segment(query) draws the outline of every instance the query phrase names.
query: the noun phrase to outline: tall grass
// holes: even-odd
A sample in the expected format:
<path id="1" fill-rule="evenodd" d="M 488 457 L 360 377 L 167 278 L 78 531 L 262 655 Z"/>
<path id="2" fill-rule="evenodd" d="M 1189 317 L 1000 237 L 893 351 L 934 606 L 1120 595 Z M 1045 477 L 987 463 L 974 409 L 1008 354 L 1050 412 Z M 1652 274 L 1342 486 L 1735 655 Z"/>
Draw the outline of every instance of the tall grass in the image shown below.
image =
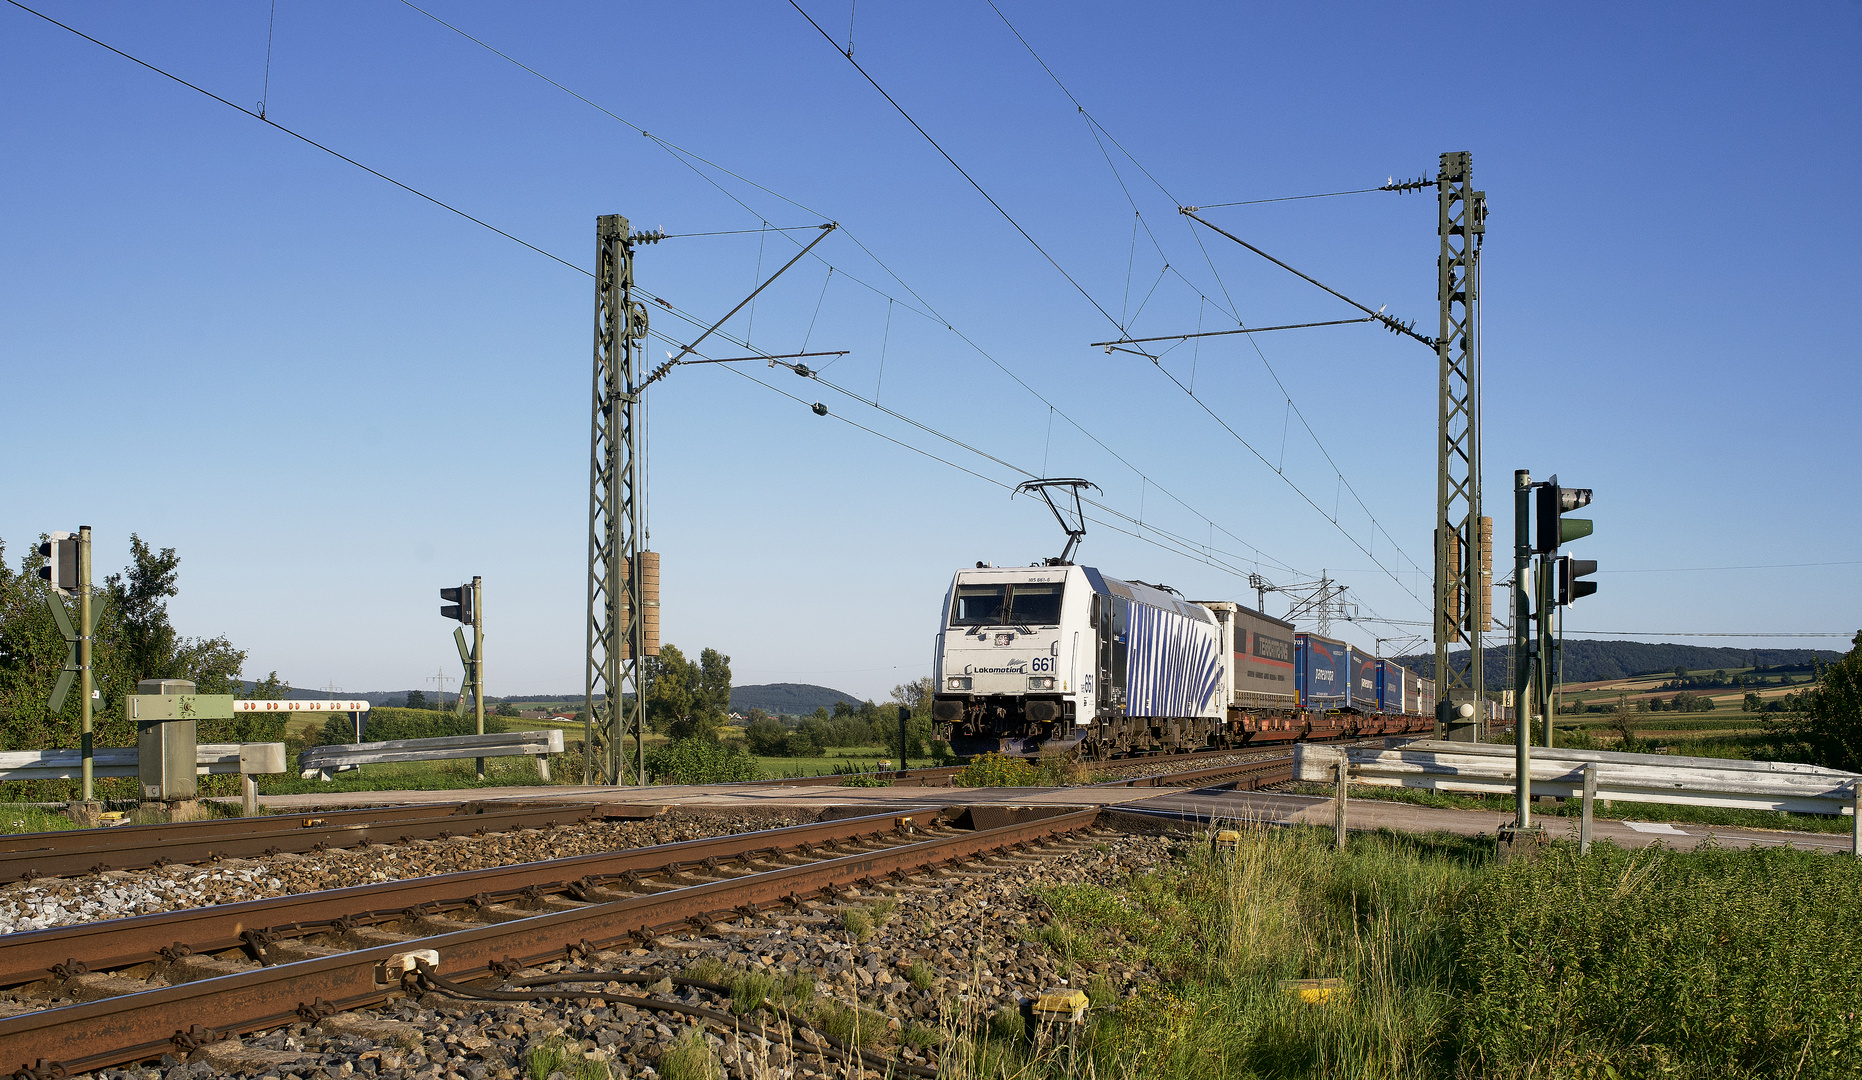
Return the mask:
<path id="1" fill-rule="evenodd" d="M 1234 845 L 1191 844 L 1172 861 L 1110 886 L 1070 885 L 1042 892 L 1050 917 L 1036 935 L 1058 954 L 1077 986 L 1107 958 L 1148 965 L 1161 976 L 1106 1006 L 1108 984 L 1095 978 L 1091 1020 L 1072 1043 L 1032 1048 L 1013 1034 L 1010 1018 L 975 1015 L 955 1023 L 946 1045 L 945 1072 L 954 1076 L 1138 1078 L 1296 1077 L 1470 1080 L 1509 1078 L 1808 1078 L 1862 1075 L 1862 868 L 1854 860 L 1786 849 L 1628 852 L 1603 843 L 1588 857 L 1560 843 L 1535 860 L 1495 864 L 1490 840 L 1362 834 L 1334 853 L 1329 830 L 1243 828 Z M 1288 990 L 1289 979 L 1335 978 L 1342 990 L 1328 1000 L 1309 1003 Z"/>

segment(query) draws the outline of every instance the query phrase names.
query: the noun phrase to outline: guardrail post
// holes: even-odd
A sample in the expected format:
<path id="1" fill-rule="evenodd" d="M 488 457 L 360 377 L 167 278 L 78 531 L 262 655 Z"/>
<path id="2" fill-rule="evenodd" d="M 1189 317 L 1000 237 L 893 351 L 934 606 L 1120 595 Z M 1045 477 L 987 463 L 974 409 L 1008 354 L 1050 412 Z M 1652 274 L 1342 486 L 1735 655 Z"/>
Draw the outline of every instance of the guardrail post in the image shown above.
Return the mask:
<path id="1" fill-rule="evenodd" d="M 545 783 L 551 783 L 551 775 L 550 766 L 547 753 L 536 755 L 537 762 L 540 779 Z"/>
<path id="2" fill-rule="evenodd" d="M 1862 858 L 1862 780 L 1851 785 L 1852 834 L 1852 856 Z"/>
<path id="3" fill-rule="evenodd" d="M 252 774 L 241 773 L 242 787 L 242 808 L 244 816 L 251 817 L 258 815 L 258 796 L 256 779 Z"/>
<path id="4" fill-rule="evenodd" d="M 1349 770 L 1348 760 L 1341 757 L 1337 770 L 1335 802 L 1335 850 L 1343 850 L 1346 845 L 1347 823 L 1347 805 Z"/>
<path id="5" fill-rule="evenodd" d="M 1585 765 L 1583 769 L 1583 792 L 1580 831 L 1580 854 L 1589 854 L 1592 844 L 1593 808 L 1597 784 L 1597 768 L 1594 762 Z"/>

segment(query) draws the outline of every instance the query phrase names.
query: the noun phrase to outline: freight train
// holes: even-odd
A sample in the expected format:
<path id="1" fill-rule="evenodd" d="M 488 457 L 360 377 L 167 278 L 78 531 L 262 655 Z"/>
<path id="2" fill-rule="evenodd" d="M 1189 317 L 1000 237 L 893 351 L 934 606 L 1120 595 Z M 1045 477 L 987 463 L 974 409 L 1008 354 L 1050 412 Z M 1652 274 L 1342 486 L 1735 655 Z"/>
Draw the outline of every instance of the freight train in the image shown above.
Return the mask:
<path id="1" fill-rule="evenodd" d="M 1023 567 L 978 566 L 956 572 L 945 598 L 934 659 L 933 717 L 948 729 L 956 753 L 1067 754 L 1099 760 L 1145 752 L 1239 747 L 1302 739 L 1416 733 L 1434 730 L 1434 684 L 1393 663 L 1236 603 L 1187 601 L 1168 587 L 1111 578 L 1093 568 L 1055 562 Z"/>

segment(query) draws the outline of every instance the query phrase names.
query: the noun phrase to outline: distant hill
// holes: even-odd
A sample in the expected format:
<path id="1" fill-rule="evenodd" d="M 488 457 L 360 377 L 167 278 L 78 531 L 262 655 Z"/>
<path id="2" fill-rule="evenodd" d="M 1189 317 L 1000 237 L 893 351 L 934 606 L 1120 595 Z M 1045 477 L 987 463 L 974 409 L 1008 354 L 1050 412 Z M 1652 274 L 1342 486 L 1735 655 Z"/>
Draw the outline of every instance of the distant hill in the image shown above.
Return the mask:
<path id="1" fill-rule="evenodd" d="M 340 691 L 331 692 L 325 690 L 294 687 L 283 696 L 287 700 L 322 700 L 334 697 L 349 700 L 366 700 L 373 706 L 387 706 L 391 703 L 402 704 L 410 691 L 378 691 L 362 692 Z M 240 693 L 249 693 L 255 683 L 250 680 L 240 680 L 237 684 Z M 449 703 L 455 701 L 458 695 L 449 691 L 440 699 Z M 430 702 L 436 697 L 433 690 L 422 691 Z"/>
<path id="2" fill-rule="evenodd" d="M 1597 641 L 1566 638 L 1563 648 L 1563 675 L 1566 682 L 1587 682 L 1672 671 L 1678 666 L 1693 671 L 1754 667 L 1807 666 L 1813 657 L 1827 662 L 1840 658 L 1841 653 L 1830 650 L 1792 649 L 1746 649 L 1665 644 L 1630 641 Z M 1488 647 L 1483 654 L 1483 678 L 1488 689 L 1506 689 L 1507 649 Z M 1397 662 L 1426 678 L 1434 677 L 1434 655 L 1430 653 L 1399 657 Z M 1467 649 L 1450 653 L 1465 660 Z"/>
<path id="3" fill-rule="evenodd" d="M 752 708 L 761 708 L 767 713 L 797 716 L 812 714 L 817 708 L 833 709 L 836 703 L 844 701 L 854 705 L 862 704 L 862 699 L 841 691 L 813 684 L 778 683 L 732 687 L 731 708 L 737 712 L 745 712 Z"/>

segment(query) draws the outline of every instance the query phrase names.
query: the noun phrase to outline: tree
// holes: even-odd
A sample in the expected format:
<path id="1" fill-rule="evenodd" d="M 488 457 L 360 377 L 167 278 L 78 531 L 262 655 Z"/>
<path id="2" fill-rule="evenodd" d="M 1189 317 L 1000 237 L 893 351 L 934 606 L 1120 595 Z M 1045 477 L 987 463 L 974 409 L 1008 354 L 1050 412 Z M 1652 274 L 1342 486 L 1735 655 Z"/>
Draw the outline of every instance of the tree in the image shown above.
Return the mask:
<path id="1" fill-rule="evenodd" d="M 1822 669 L 1814 687 L 1788 696 L 1781 707 L 1794 712 L 1769 726 L 1768 736 L 1782 752 L 1827 767 L 1849 771 L 1862 771 L 1862 630 L 1856 633 L 1849 654 Z"/>
<path id="2" fill-rule="evenodd" d="M 641 666 L 645 692 L 647 717 L 650 728 L 657 733 L 667 733 L 674 723 L 682 721 L 691 714 L 694 685 L 697 681 L 698 671 L 675 645 L 669 643 L 662 646 L 660 655 L 643 658 Z"/>
<path id="3" fill-rule="evenodd" d="M 428 709 L 429 707 L 426 696 L 422 690 L 413 690 L 408 692 L 404 706 L 408 709 Z"/>
<path id="4" fill-rule="evenodd" d="M 698 691 L 694 696 L 694 706 L 701 714 L 700 730 L 692 733 L 715 740 L 717 727 L 722 723 L 730 709 L 732 682 L 730 657 L 713 648 L 707 647 L 701 651 L 698 676 Z"/>
<path id="5" fill-rule="evenodd" d="M 1759 694 L 1755 692 L 1748 692 L 1744 695 L 1743 702 L 1743 711 L 1755 713 L 1762 711 L 1762 702 Z"/>
<path id="6" fill-rule="evenodd" d="M 124 701 L 142 678 L 179 678 L 194 681 L 201 693 L 236 693 L 246 654 L 224 638 L 182 639 L 169 623 L 165 601 L 176 594 L 178 560 L 172 548 L 154 552 L 137 537 L 132 537 L 132 562 L 121 572 L 104 578 L 93 599 L 96 627 L 92 651 L 92 669 L 97 698 L 93 714 L 94 746 L 135 746 L 135 729 L 124 714 Z M 81 706 L 77 692 L 68 694 L 62 710 L 54 714 L 48 707 L 47 697 L 64 664 L 67 646 L 47 605 L 49 590 L 36 573 L 45 560 L 30 546 L 15 571 L 4 565 L 5 543 L 0 540 L 0 750 L 37 750 L 78 746 Z M 229 720 L 201 720 L 198 735 L 202 742 L 279 741 L 284 736 L 282 713 L 251 713 Z M 68 799 L 76 789 L 75 781 L 46 780 L 11 784 L 8 797 L 33 801 Z M 97 791 L 105 798 L 135 795 L 135 779 L 100 778 Z M 203 793 L 221 794 L 237 790 L 237 782 L 226 777 L 203 778 Z M 275 675 L 259 683 L 261 696 L 289 690 Z"/>
<path id="7" fill-rule="evenodd" d="M 199 693 L 233 693 L 246 655 L 244 651 L 235 649 L 224 636 L 208 639 L 179 637 L 169 621 L 166 600 L 177 595 L 179 558 L 174 548 L 152 549 L 134 532 L 130 538 L 131 564 L 119 573 L 106 576 L 102 590 L 119 615 L 119 645 L 131 682 L 161 678 L 185 679 L 194 682 Z"/>
<path id="8" fill-rule="evenodd" d="M 507 702 L 499 702 L 494 710 L 496 716 L 514 718 L 520 715 L 519 711 L 514 704 Z"/>
<path id="9" fill-rule="evenodd" d="M 646 657 L 643 667 L 649 725 L 653 730 L 668 734 L 675 740 L 695 739 L 717 741 L 717 731 L 729 706 L 731 687 L 730 657 L 710 648 L 702 649 L 698 663 L 691 662 L 675 645 L 665 644 L 658 657 Z"/>
<path id="10" fill-rule="evenodd" d="M 895 704 L 909 708 L 914 715 L 929 711 L 934 687 L 931 677 L 923 677 L 916 680 L 895 686 L 891 692 L 891 699 Z"/>
<path id="11" fill-rule="evenodd" d="M 759 756 L 786 756 L 789 731 L 783 725 L 768 716 L 753 717 L 746 726 L 746 742 L 751 754 Z"/>
<path id="12" fill-rule="evenodd" d="M 157 554 L 133 532 L 130 540 L 132 563 L 121 573 L 109 575 L 104 580 L 104 589 L 121 616 L 121 640 L 126 662 L 136 678 L 180 678 L 171 670 L 176 649 L 175 633 L 167 617 L 166 600 L 178 594 L 177 580 L 179 559 L 174 548 L 164 548 Z"/>

